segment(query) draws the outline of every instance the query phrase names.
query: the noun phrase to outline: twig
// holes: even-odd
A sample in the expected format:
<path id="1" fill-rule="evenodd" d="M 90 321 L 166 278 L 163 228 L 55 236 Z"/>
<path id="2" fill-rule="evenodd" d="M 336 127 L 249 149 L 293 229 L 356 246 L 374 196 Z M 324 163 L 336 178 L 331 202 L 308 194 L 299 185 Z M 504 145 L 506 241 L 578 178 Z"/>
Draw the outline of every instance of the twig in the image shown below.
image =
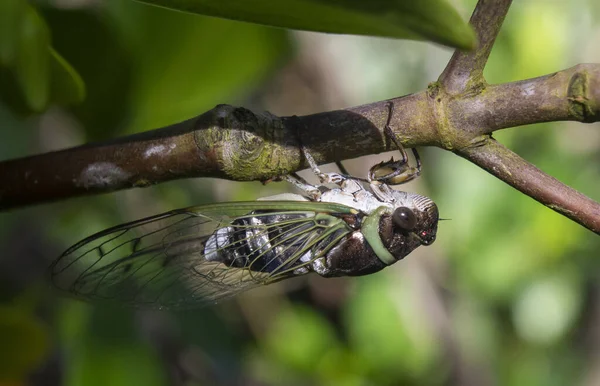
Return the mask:
<path id="1" fill-rule="evenodd" d="M 470 20 L 470 23 L 473 27 L 477 35 L 478 41 L 478 46 L 476 50 L 470 52 L 456 51 L 438 80 L 444 89 L 448 94 L 455 95 L 460 94 L 471 89 L 477 88 L 485 83 L 483 76 L 483 70 L 491 52 L 493 45 L 512 2 L 512 0 L 479 0 Z"/>
<path id="2" fill-rule="evenodd" d="M 568 69 L 541 77 L 503 84 L 487 86 L 485 92 L 453 99 L 447 102 L 447 109 L 451 111 L 451 119 L 457 119 L 452 125 L 462 132 L 468 132 L 471 138 L 481 134 L 488 134 L 497 130 L 536 123 L 558 121 L 598 122 L 600 118 L 600 64 L 580 64 Z M 460 114 L 459 118 L 454 116 Z"/>
<path id="3" fill-rule="evenodd" d="M 493 139 L 488 138 L 485 142 L 476 147 L 467 148 L 456 151 L 457 154 L 472 162 L 523 193 L 531 197 L 555 211 L 579 223 L 594 232 L 600 235 L 600 205 L 586 196 L 546 174 L 511 151 Z"/>

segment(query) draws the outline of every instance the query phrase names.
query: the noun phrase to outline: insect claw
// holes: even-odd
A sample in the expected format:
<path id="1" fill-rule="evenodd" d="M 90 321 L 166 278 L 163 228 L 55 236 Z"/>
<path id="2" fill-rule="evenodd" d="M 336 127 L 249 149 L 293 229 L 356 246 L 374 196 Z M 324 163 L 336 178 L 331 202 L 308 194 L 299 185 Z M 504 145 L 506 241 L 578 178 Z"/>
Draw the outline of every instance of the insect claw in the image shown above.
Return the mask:
<path id="1" fill-rule="evenodd" d="M 421 174 L 421 163 L 419 155 L 415 148 L 411 148 L 416 162 L 416 167 L 409 165 L 409 159 L 405 149 L 402 145 L 399 139 L 390 127 L 391 119 L 393 112 L 393 103 L 388 101 L 387 106 L 389 110 L 387 121 L 384 130 L 385 135 L 395 144 L 401 155 L 401 159 L 395 162 L 393 156 L 386 162 L 382 162 L 372 167 L 369 172 L 368 179 L 371 185 L 379 185 L 383 184 L 396 185 L 405 183 L 414 179 Z"/>
<path id="2" fill-rule="evenodd" d="M 337 173 L 327 173 L 322 175 L 325 181 L 322 182 L 326 183 L 331 183 L 339 185 L 347 179 L 343 176 Z"/>

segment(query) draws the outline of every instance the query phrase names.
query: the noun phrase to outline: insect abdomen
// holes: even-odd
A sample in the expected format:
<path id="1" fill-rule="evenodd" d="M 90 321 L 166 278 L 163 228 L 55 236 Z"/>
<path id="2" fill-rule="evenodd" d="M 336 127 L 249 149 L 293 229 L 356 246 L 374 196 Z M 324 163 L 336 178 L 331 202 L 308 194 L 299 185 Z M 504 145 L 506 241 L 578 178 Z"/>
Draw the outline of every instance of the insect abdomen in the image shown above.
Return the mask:
<path id="1" fill-rule="evenodd" d="M 285 265 L 287 269 L 292 268 L 311 258 L 311 252 L 308 251 L 300 256 L 293 256 L 298 249 L 296 244 L 304 240 L 297 235 L 305 233 L 315 225 L 311 222 L 297 221 L 306 219 L 306 214 L 275 214 L 271 215 L 254 212 L 248 216 L 234 220 L 230 226 L 219 229 L 207 240 L 204 253 L 206 260 L 220 262 L 231 268 L 245 268 L 255 272 L 269 273 L 280 270 Z M 293 243 L 287 242 L 294 239 Z"/>

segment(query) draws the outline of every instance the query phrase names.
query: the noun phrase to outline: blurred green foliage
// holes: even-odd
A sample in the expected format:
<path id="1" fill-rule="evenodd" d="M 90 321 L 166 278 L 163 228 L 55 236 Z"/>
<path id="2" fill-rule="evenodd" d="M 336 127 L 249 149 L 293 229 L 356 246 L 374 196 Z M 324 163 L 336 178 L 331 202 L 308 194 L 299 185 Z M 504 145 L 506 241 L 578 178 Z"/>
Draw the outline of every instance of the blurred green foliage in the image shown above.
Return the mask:
<path id="1" fill-rule="evenodd" d="M 136 332 L 137 328 L 131 313 L 120 309 L 115 310 L 110 308 L 91 308 L 81 304 L 69 304 L 60 315 L 62 319 L 60 335 L 61 342 L 66 350 L 65 357 L 69 365 L 65 367 L 64 380 L 63 384 L 75 386 L 80 385 L 140 385 L 157 386 L 166 384 L 166 376 L 161 366 L 158 354 L 153 350 L 148 342 L 141 341 Z"/>
<path id="2" fill-rule="evenodd" d="M 0 98 L 17 112 L 24 114 L 31 112 L 43 112 L 50 104 L 59 104 L 66 105 L 83 101 L 85 93 L 84 85 L 76 71 L 51 46 L 51 34 L 45 21 L 38 13 L 36 9 L 29 5 L 28 0 L 4 0 L 0 5 Z"/>
<path id="3" fill-rule="evenodd" d="M 464 160 L 436 149 L 423 149 L 424 176 L 405 188 L 432 196 L 446 221 L 441 222 L 437 242 L 380 273 L 365 278 L 301 280 L 268 287 L 209 308 L 178 314 L 90 305 L 55 296 L 44 281 L 44 267 L 68 246 L 92 233 L 118 223 L 180 207 L 214 201 L 248 200 L 290 189 L 284 184 L 237 183 L 211 180 L 170 182 L 148 189 L 90 197 L 0 214 L 0 293 L 5 300 L 22 291 L 35 293 L 37 313 L 8 301 L 0 310 L 0 345 L 11 348 L 0 376 L 42 385 L 251 385 L 408 385 L 479 384 L 532 385 L 598 384 L 597 365 L 600 288 L 598 284 L 600 242 L 595 235 L 517 192 Z M 38 39 L 28 54 L 42 58 L 18 70 L 27 75 L 20 83 L 0 83 L 3 104 L 0 108 L 0 152 L 3 158 L 17 157 L 158 127 L 195 116 L 218 103 L 231 103 L 286 114 L 327 110 L 401 95 L 422 89 L 439 74 L 452 52 L 420 43 L 368 38 L 308 34 L 193 15 L 121 0 L 110 0 L 65 6 L 55 2 L 40 2 L 30 21 L 29 39 Z M 491 84 L 541 75 L 599 58 L 599 10 L 593 0 L 565 2 L 515 1 L 495 46 L 485 73 Z M 494 136 L 540 168 L 595 199 L 600 200 L 600 138 L 597 124 L 554 123 L 504 130 Z M 17 56 L 18 40 L 6 41 L 6 31 L 24 29 L 0 7 L 0 82 L 15 78 L 15 65 Z M 22 89 L 20 113 L 74 101 L 64 95 L 81 95 L 79 74 L 88 91 L 83 103 L 49 111 L 35 119 L 15 114 L 14 103 L 5 98 L 6 90 Z M 350 171 L 359 176 L 374 159 L 349 162 Z M 459 9 L 466 20 L 476 1 L 465 0 Z M 55 83 L 72 90 L 63 95 L 55 92 Z M 25 3 L 12 0 L 0 3 L 1 7 Z"/>
<path id="4" fill-rule="evenodd" d="M 48 332 L 46 330 L 46 326 L 31 312 L 22 308 L 17 305 L 0 305 L 0 340 L 3 348 L 0 355 L 0 384 L 19 383 L 22 379 L 24 374 L 28 374 L 33 371 L 41 365 L 47 357 L 50 345 Z"/>

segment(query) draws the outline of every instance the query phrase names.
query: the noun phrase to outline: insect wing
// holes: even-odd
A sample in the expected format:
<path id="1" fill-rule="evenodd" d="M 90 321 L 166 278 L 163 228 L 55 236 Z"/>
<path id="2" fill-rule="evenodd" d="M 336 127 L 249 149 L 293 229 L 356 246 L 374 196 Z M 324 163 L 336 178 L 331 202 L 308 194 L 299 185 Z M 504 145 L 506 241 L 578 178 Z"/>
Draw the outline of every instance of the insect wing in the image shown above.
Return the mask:
<path id="1" fill-rule="evenodd" d="M 110 299 L 143 306 L 178 308 L 190 308 L 219 300 L 257 286 L 309 272 L 306 267 L 329 250 L 341 238 L 352 230 L 339 216 L 356 213 L 351 208 L 341 205 L 310 202 L 280 202 L 258 201 L 254 202 L 224 203 L 181 209 L 114 227 L 90 236 L 70 248 L 51 265 L 51 277 L 56 286 L 68 291 L 77 297 L 91 300 Z"/>

